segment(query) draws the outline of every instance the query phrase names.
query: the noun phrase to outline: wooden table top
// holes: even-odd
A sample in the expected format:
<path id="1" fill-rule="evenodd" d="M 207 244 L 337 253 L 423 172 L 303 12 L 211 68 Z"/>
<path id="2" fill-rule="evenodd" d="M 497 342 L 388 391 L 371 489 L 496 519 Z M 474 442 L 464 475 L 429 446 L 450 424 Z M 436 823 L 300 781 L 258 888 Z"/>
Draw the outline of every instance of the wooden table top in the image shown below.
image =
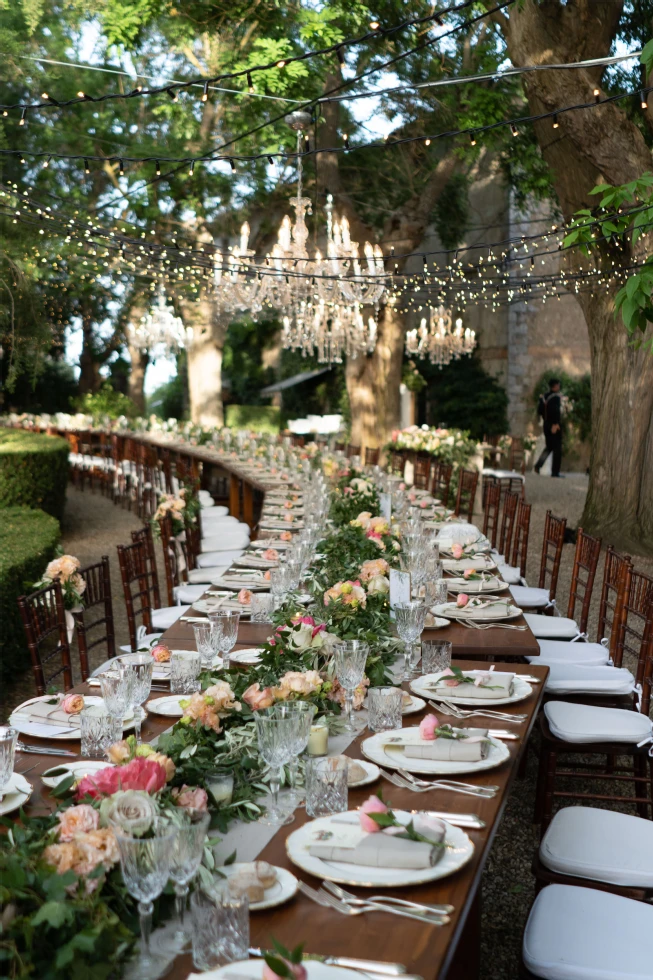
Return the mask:
<path id="1" fill-rule="evenodd" d="M 272 936 L 289 946 L 305 940 L 307 952 L 358 957 L 404 963 L 409 973 L 420 974 L 426 980 L 467 979 L 472 976 L 458 970 L 455 959 L 461 954 L 458 945 L 477 896 L 482 872 L 501 819 L 519 762 L 542 700 L 547 666 L 514 664 L 509 669 L 542 678 L 527 699 L 502 709 L 510 713 L 527 713 L 526 722 L 507 726 L 519 736 L 519 740 L 506 742 L 511 756 L 502 766 L 466 779 L 480 785 L 495 784 L 501 788 L 491 801 L 438 790 L 418 796 L 385 783 L 350 791 L 349 808 L 356 808 L 381 785 L 385 796 L 398 809 L 428 808 L 451 812 L 475 812 L 485 821 L 485 829 L 466 831 L 476 847 L 471 861 L 454 875 L 432 883 L 386 892 L 425 903 L 446 903 L 455 906 L 449 925 L 439 927 L 426 925 L 406 919 L 389 919 L 386 913 L 369 912 L 347 926 L 338 912 L 319 907 L 300 894 L 284 906 L 251 914 L 251 943 L 268 949 Z M 43 757 L 24 754 L 18 756 L 21 770 L 35 766 L 27 777 L 34 785 L 34 794 L 25 809 L 30 817 L 53 811 L 56 802 L 38 777 L 45 770 L 67 760 L 51 756 Z M 285 843 L 287 836 L 308 820 L 305 810 L 298 809 L 293 824 L 280 829 L 261 853 L 260 858 L 287 869 L 313 886 L 317 886 L 318 880 L 291 864 L 286 854 Z M 150 714 L 143 723 L 143 740 L 150 741 L 170 726 L 170 719 Z M 170 980 L 185 980 L 193 970 L 189 955 L 177 959 L 166 976 Z M 361 759 L 361 740 L 370 733 L 364 732 L 351 743 L 346 755 Z M 464 669 L 474 668 L 474 662 L 461 660 L 456 664 Z M 411 726 L 419 724 L 422 715 L 414 715 L 407 721 Z M 97 692 L 86 685 L 75 688 L 81 693 Z M 44 744 L 42 740 L 23 737 L 23 741 Z M 76 748 L 76 742 L 65 742 L 65 748 Z M 362 897 L 366 889 L 353 889 Z M 260 631 L 256 625 L 248 629 Z"/>

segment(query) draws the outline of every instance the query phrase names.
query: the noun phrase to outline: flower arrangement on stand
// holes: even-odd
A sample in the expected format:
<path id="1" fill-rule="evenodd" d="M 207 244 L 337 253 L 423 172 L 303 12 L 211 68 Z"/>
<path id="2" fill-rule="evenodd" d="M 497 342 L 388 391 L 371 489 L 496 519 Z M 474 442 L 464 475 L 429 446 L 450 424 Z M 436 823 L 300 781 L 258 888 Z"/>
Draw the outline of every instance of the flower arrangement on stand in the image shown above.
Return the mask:
<path id="1" fill-rule="evenodd" d="M 150 522 L 154 535 L 160 535 L 160 528 L 159 521 L 169 515 L 172 521 L 172 529 L 175 536 L 184 532 L 186 520 L 195 523 L 200 509 L 200 503 L 194 487 L 182 486 L 177 495 L 164 493 L 159 499 L 157 508 Z"/>
<path id="2" fill-rule="evenodd" d="M 40 580 L 33 585 L 35 589 L 43 588 L 57 582 L 61 585 L 64 606 L 65 610 L 81 610 L 83 606 L 83 597 L 86 587 L 86 583 L 83 577 L 79 573 L 81 563 L 75 556 L 64 554 L 60 549 L 58 555 L 47 566 Z"/>

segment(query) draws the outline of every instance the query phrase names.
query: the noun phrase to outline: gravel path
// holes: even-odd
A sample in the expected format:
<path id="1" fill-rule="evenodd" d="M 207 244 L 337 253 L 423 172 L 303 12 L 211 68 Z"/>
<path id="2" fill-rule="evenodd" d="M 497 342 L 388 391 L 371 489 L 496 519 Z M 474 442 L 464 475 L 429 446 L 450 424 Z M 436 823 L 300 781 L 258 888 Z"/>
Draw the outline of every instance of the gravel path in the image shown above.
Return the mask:
<path id="1" fill-rule="evenodd" d="M 526 778 L 516 780 L 483 877 L 482 961 L 481 980 L 515 980 L 519 971 L 522 932 L 534 894 L 530 865 L 538 842 L 538 830 L 532 823 L 537 767 L 537 734 L 531 741 Z M 130 542 L 130 531 L 142 525 L 137 516 L 116 506 L 101 495 L 78 491 L 69 486 L 62 540 L 65 552 L 76 555 L 83 565 L 98 560 L 104 553 L 110 556 L 116 639 L 118 645 L 128 643 L 128 629 L 115 545 Z M 528 474 L 526 478 L 526 497 L 533 504 L 527 577 L 530 584 L 537 585 L 545 514 L 548 508 L 557 516 L 566 516 L 570 527 L 576 527 L 581 517 L 587 486 L 587 476 L 571 473 L 564 481 Z M 5 710 L 33 694 L 32 676 L 27 672 L 2 692 L 2 705 Z M 558 589 L 558 604 L 565 613 L 575 546 L 564 545 Z M 590 639 L 596 638 L 602 567 L 600 563 L 589 625 Z M 653 575 L 653 560 L 633 556 L 637 568 Z M 104 649 L 94 651 L 91 668 L 104 661 Z M 162 563 L 159 555 L 160 582 L 163 586 Z M 73 648 L 73 661 L 77 661 L 77 651 Z M 626 812 L 636 812 L 625 804 Z"/>

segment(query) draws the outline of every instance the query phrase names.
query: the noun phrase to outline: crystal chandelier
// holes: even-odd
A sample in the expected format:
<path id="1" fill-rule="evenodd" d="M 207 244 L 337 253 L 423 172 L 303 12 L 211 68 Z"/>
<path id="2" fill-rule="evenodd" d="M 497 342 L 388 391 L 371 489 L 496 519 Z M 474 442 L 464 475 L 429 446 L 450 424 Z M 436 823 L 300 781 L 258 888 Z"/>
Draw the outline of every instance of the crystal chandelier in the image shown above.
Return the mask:
<path id="1" fill-rule="evenodd" d="M 430 307 L 428 322 L 426 318 L 422 319 L 419 327 L 406 332 L 406 354 L 422 357 L 428 357 L 432 363 L 441 367 L 460 357 L 473 351 L 476 340 L 474 331 L 468 328 L 463 329 L 462 319 L 458 318 L 453 326 L 452 311 L 441 305 L 436 308 Z"/>
<path id="2" fill-rule="evenodd" d="M 155 304 L 147 315 L 143 316 L 138 324 L 129 324 L 127 329 L 131 340 L 144 351 L 148 351 L 153 357 L 171 354 L 184 347 L 192 335 L 192 330 L 185 328 L 182 319 L 176 316 L 173 309 L 168 305 L 163 285 L 160 283 Z"/>

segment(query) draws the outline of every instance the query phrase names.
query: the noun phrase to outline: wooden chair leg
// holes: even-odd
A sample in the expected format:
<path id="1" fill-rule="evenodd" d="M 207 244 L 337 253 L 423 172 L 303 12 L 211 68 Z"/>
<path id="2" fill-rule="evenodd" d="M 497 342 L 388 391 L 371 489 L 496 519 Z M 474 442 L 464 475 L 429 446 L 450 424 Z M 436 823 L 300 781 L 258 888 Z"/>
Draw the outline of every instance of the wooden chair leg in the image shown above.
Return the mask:
<path id="1" fill-rule="evenodd" d="M 647 757 L 642 755 L 635 755 L 633 762 L 634 775 L 641 780 L 645 780 L 647 775 Z M 648 819 L 649 813 L 649 803 L 639 798 L 636 805 L 638 816 Z M 646 796 L 646 785 L 641 782 L 635 781 L 634 784 L 636 795 L 640 798 Z M 653 786 L 651 789 L 651 798 L 653 801 Z M 653 761 L 652 763 L 652 775 L 653 773 Z"/>
<path id="2" fill-rule="evenodd" d="M 543 835 L 552 819 L 554 803 L 554 796 L 557 762 L 557 753 L 554 751 L 549 751 L 545 772 L 545 784 L 541 825 L 541 832 Z"/>
<path id="3" fill-rule="evenodd" d="M 548 756 L 549 752 L 544 738 L 541 743 L 536 789 L 536 793 L 534 813 L 534 822 L 539 824 L 541 822 L 544 808 L 544 799 L 546 776 L 546 770 L 548 763 Z"/>

